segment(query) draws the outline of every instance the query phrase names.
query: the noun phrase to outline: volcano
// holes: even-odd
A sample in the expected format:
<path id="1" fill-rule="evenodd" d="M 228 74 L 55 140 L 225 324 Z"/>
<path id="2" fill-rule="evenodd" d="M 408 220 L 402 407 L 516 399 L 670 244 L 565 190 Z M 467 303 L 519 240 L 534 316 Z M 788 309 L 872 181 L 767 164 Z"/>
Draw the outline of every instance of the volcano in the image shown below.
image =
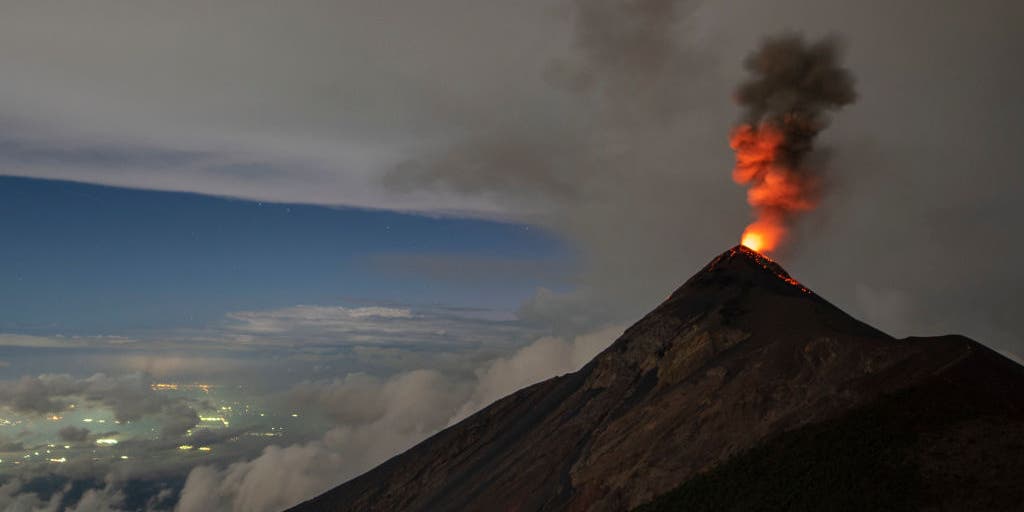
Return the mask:
<path id="1" fill-rule="evenodd" d="M 1023 510 L 1024 498 L 1024 367 L 963 336 L 896 339 L 855 319 L 801 285 L 770 259 L 739 245 L 718 256 L 579 371 L 535 384 L 504 398 L 360 476 L 290 510 L 399 511 L 477 510 L 496 511 L 759 510 Z"/>

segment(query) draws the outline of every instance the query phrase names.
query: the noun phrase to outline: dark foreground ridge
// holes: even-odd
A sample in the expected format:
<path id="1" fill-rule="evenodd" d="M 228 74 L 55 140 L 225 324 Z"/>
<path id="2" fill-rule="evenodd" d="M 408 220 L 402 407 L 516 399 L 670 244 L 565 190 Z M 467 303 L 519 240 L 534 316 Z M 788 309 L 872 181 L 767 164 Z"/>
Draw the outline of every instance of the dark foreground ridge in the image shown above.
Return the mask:
<path id="1" fill-rule="evenodd" d="M 508 396 L 368 472 L 292 509 L 298 511 L 571 510 L 575 511 L 668 510 L 1023 510 L 1024 502 L 1024 368 L 962 336 L 897 340 L 851 317 L 801 285 L 770 259 L 739 245 L 717 257 L 580 371 L 538 383 Z"/>

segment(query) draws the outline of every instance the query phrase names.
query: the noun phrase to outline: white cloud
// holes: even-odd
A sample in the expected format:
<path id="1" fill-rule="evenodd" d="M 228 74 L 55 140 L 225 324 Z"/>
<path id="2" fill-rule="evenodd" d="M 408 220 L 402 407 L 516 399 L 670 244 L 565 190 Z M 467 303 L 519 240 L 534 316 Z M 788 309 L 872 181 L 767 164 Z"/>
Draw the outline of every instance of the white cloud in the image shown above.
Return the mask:
<path id="1" fill-rule="evenodd" d="M 66 509 L 66 512 L 116 512 L 121 511 L 125 497 L 123 493 L 115 487 L 108 483 L 105 487 L 96 489 L 89 489 L 84 492 L 76 503 Z"/>
<path id="2" fill-rule="evenodd" d="M 160 419 L 167 435 L 177 435 L 199 422 L 195 410 L 182 398 L 157 393 L 151 389 L 152 380 L 141 374 L 129 374 L 114 377 L 99 373 L 86 378 L 77 378 L 64 374 L 45 374 L 33 377 L 25 376 L 13 381 L 0 382 L 0 406 L 16 412 L 39 415 L 63 412 L 78 403 L 89 403 L 108 408 L 118 421 L 134 421 L 148 416 Z"/>
<path id="3" fill-rule="evenodd" d="M 0 346 L 32 348 L 74 348 L 107 343 L 113 340 L 122 341 L 125 338 L 100 336 L 88 337 L 67 337 L 58 335 L 54 336 L 40 336 L 11 333 L 0 333 Z"/>
<path id="4" fill-rule="evenodd" d="M 533 110 L 526 88 L 542 91 L 543 83 L 534 71 L 543 63 L 538 37 L 564 39 L 557 30 L 542 32 L 539 26 L 557 23 L 542 3 L 482 8 L 469 0 L 444 0 L 423 6 L 355 0 L 287 5 L 262 0 L 213 4 L 192 0 L 166 4 L 131 4 L 102 0 L 88 6 L 70 5 L 57 8 L 41 4 L 10 6 L 0 24 L 0 57 L 13 79 L 0 95 L 1 117 L 18 126 L 14 147 L 34 157 L 4 163 L 4 173 L 273 200 L 382 207 L 496 211 L 488 201 L 449 194 L 389 194 L 374 183 L 375 173 L 429 140 L 446 138 L 501 114 L 503 108 L 491 100 L 500 93 L 506 106 L 516 96 L 523 110 Z M 128 157 L 114 155 L 99 162 L 61 158 L 66 149 L 124 151 Z M 533 77 L 512 93 L 503 77 L 516 74 Z M 134 153 L 154 154 L 121 163 Z M 508 27 L 509 19 L 519 19 L 525 26 Z"/>
<path id="5" fill-rule="evenodd" d="M 355 308 L 299 305 L 293 307 L 268 311 L 248 311 L 229 313 L 228 318 L 239 323 L 234 325 L 229 325 L 229 329 L 255 334 L 277 334 L 302 329 L 315 329 L 322 332 L 352 332 L 377 328 L 384 325 L 380 320 L 395 319 L 413 319 L 413 313 L 407 309 L 380 307 L 369 307 Z"/>
<path id="6" fill-rule="evenodd" d="M 47 500 L 43 500 L 34 492 L 23 491 L 25 483 L 21 478 L 14 477 L 0 485 L 0 510 L 7 512 L 58 512 L 63 494 L 62 492 L 56 493 Z"/>
<path id="7" fill-rule="evenodd" d="M 302 383 L 292 390 L 289 401 L 307 409 L 319 410 L 338 423 L 319 440 L 282 447 L 269 447 L 257 458 L 220 469 L 201 467 L 191 471 L 176 512 L 194 512 L 217 509 L 260 512 L 282 509 L 309 498 L 365 471 L 457 420 L 520 388 L 557 375 L 578 370 L 623 331 L 620 325 L 570 339 L 544 337 L 506 357 L 486 362 L 468 382 L 463 376 L 443 374 L 432 370 L 416 370 L 381 379 L 361 374 L 351 374 L 340 380 Z"/>
<path id="8" fill-rule="evenodd" d="M 306 349 L 280 352 L 281 348 L 354 343 L 355 368 L 377 368 L 377 373 L 347 372 L 343 377 L 314 380 L 309 372 L 297 374 L 309 380 L 295 384 L 278 400 L 266 404 L 279 413 L 300 412 L 312 425 L 326 418 L 325 432 L 314 440 L 269 447 L 251 459 L 250 451 L 227 452 L 211 466 L 192 469 L 178 505 L 178 510 L 275 510 L 298 502 L 369 469 L 464 416 L 513 391 L 555 375 L 577 370 L 622 331 L 618 325 L 577 337 L 541 337 L 525 346 L 514 348 L 531 330 L 485 312 L 379 307 L 296 306 L 277 310 L 240 312 L 231 316 L 232 328 L 216 327 L 174 342 L 161 339 L 150 351 L 140 341 L 130 354 L 119 355 L 112 364 L 172 376 L 195 368 L 216 374 L 225 370 L 222 359 L 210 359 L 204 366 L 202 354 L 175 355 L 164 352 L 194 346 L 213 351 L 209 346 L 257 354 L 262 350 L 285 354 L 289 361 L 301 360 Z M 72 402 L 107 408 L 120 420 L 155 417 L 169 436 L 195 424 L 196 413 L 189 403 L 151 390 L 151 379 L 143 372 L 116 376 L 100 373 L 83 378 L 60 374 L 27 376 L 0 386 L 0 405 L 32 415 L 66 411 Z M 76 506 L 81 510 L 114 510 L 123 505 L 126 481 L 182 470 L 184 462 L 173 457 L 161 464 L 140 466 L 127 463 L 109 465 L 73 460 L 54 469 L 41 464 L 32 471 L 56 472 L 71 479 L 107 474 L 107 483 L 84 494 Z M 8 486 L 9 501 L 43 507 L 50 502 Z M 169 449 L 165 441 L 139 442 L 132 450 L 157 453 Z M 282 362 L 276 359 L 273 380 L 280 385 Z M 83 431 L 66 430 L 65 438 L 81 439 Z M 309 364 L 323 364 L 325 357 L 315 352 Z M 253 357 L 253 365 L 265 364 L 266 354 Z M 96 338 L 92 347 L 102 349 L 107 343 Z M 362 343 L 362 337 L 387 343 Z M 239 342 L 237 334 L 251 337 Z"/>
<path id="9" fill-rule="evenodd" d="M 179 512 L 203 512 L 211 510 L 228 510 L 242 512 L 269 512 L 284 509 L 328 488 L 331 480 L 330 475 L 338 470 L 342 460 L 339 454 L 331 450 L 321 441 L 315 441 L 310 443 L 285 447 L 270 446 L 260 456 L 250 461 L 236 463 L 223 470 L 202 466 L 192 470 L 188 477 L 175 510 Z"/>
<path id="10" fill-rule="evenodd" d="M 567 339 L 552 337 L 544 337 L 520 349 L 510 356 L 492 361 L 484 367 L 477 371 L 477 383 L 473 394 L 451 419 L 450 423 L 454 423 L 496 400 L 524 387 L 554 376 L 572 372 L 578 370 L 623 333 L 623 326 L 609 326 L 594 332 Z"/>
<path id="11" fill-rule="evenodd" d="M 348 315 L 355 318 L 379 317 L 380 318 L 410 318 L 413 316 L 410 310 L 406 309 L 379 307 L 362 307 L 358 308 L 352 308 L 348 310 Z"/>
<path id="12" fill-rule="evenodd" d="M 458 384 L 434 371 L 418 370 L 382 380 L 363 375 L 351 375 L 341 380 L 302 384 L 293 391 L 291 403 L 306 410 L 323 409 L 339 423 L 319 440 L 284 447 L 268 446 L 259 457 L 220 469 L 199 466 L 190 473 L 176 509 L 180 512 L 215 510 L 250 511 L 254 512 L 279 510 L 295 504 L 369 468 L 444 426 L 450 412 L 466 394 Z"/>
<path id="13" fill-rule="evenodd" d="M 491 343 L 507 343 L 528 331 L 523 326 L 505 321 L 491 320 L 484 317 L 459 314 L 448 310 L 424 308 L 416 310 L 392 307 L 363 307 L 353 308 L 333 306 L 300 305 L 276 310 L 235 312 L 227 315 L 226 335 L 220 338 L 222 342 L 243 346 L 278 345 L 292 347 L 296 346 L 415 345 L 422 348 L 463 345 L 468 346 Z M 232 332 L 245 337 L 231 337 Z M 211 339 L 218 339 L 215 332 Z"/>

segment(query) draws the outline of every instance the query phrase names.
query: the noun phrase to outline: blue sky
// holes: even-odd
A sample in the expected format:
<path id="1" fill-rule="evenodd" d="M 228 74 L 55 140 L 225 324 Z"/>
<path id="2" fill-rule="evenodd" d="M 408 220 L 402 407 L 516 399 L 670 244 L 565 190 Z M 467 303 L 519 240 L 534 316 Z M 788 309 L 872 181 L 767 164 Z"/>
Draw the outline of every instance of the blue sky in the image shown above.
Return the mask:
<path id="1" fill-rule="evenodd" d="M 0 331 L 39 334 L 116 334 L 140 330 L 201 326 L 234 311 L 280 308 L 300 304 L 388 304 L 457 306 L 512 310 L 539 287 L 564 287 L 572 253 L 560 240 L 537 228 L 520 224 L 403 214 L 394 212 L 247 201 L 189 194 L 134 190 L 58 181 L 0 177 Z"/>

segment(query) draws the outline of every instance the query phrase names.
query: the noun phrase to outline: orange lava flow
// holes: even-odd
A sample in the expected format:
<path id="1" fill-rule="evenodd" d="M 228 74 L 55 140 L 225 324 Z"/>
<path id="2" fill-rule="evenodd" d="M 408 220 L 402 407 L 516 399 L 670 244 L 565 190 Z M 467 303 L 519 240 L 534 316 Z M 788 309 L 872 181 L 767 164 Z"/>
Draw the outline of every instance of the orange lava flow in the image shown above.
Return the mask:
<path id="1" fill-rule="evenodd" d="M 795 214 L 813 209 L 816 205 L 818 183 L 815 179 L 787 165 L 784 154 L 785 132 L 770 123 L 763 123 L 756 127 L 746 123 L 737 127 L 730 136 L 730 145 L 736 156 L 736 164 L 733 170 L 733 181 L 748 188 L 747 201 L 754 210 L 757 219 L 747 226 L 742 235 L 741 244 L 758 252 L 771 252 L 785 240 L 788 232 L 788 223 Z"/>

